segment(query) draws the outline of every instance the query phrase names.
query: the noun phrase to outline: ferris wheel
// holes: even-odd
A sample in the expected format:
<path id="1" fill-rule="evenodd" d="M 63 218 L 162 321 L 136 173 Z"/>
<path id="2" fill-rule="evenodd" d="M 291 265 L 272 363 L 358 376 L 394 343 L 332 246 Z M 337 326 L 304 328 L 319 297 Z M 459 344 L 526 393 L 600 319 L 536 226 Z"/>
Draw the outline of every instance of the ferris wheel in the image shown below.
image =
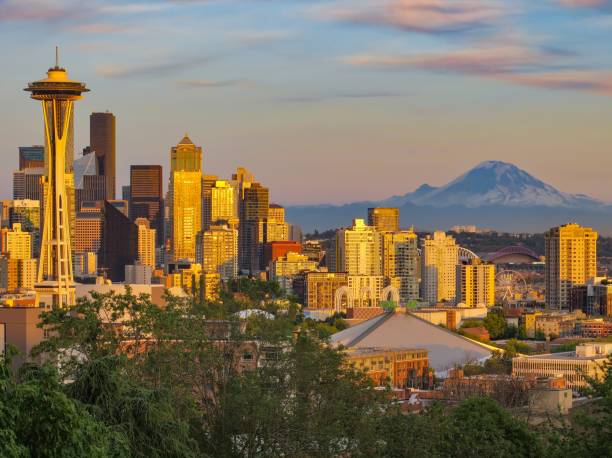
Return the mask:
<path id="1" fill-rule="evenodd" d="M 524 299 L 529 291 L 527 283 L 523 275 L 516 271 L 510 270 L 502 270 L 495 275 L 495 288 L 496 302 L 501 303 L 510 303 L 520 299 Z"/>

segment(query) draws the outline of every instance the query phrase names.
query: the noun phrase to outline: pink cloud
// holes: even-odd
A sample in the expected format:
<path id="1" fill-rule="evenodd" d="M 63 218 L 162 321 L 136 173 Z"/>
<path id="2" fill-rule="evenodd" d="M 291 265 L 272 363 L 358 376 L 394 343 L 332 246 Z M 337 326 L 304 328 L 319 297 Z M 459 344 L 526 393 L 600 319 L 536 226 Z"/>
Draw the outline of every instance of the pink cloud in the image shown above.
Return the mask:
<path id="1" fill-rule="evenodd" d="M 415 68 L 434 71 L 472 75 L 519 85 L 544 88 L 574 90 L 612 95 L 612 71 L 588 70 L 581 71 L 571 70 L 549 70 L 559 56 L 554 54 L 535 50 L 519 46 L 490 46 L 445 53 L 435 53 L 416 55 L 360 55 L 344 58 L 344 62 L 354 66 L 390 69 Z"/>
<path id="2" fill-rule="evenodd" d="M 508 7 L 499 2 L 492 0 L 458 0 L 453 2 L 446 0 L 385 0 L 378 2 L 365 2 L 357 3 L 353 0 L 347 4 L 339 4 L 322 10 L 322 16 L 334 20 L 388 26 L 402 29 L 426 32 L 443 32 L 458 31 L 488 24 L 508 12 Z"/>

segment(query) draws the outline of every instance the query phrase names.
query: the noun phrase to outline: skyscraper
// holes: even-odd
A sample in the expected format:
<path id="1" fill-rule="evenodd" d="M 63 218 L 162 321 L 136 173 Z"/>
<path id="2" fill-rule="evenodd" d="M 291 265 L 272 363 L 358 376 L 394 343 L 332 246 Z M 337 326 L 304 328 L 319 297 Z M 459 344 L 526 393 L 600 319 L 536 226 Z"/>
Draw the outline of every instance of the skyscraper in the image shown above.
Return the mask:
<path id="1" fill-rule="evenodd" d="M 263 244 L 265 243 L 264 224 L 268 216 L 269 208 L 269 190 L 260 184 L 252 181 L 252 175 L 244 169 L 240 168 L 234 178 L 239 183 L 240 189 L 240 217 L 239 248 L 240 268 L 251 273 L 258 271 L 261 266 L 261 260 L 263 253 Z"/>
<path id="2" fill-rule="evenodd" d="M 457 293 L 456 303 L 463 303 L 470 307 L 486 306 L 489 307 L 495 305 L 495 265 L 481 262 L 480 260 L 474 260 L 469 263 L 464 263 L 456 266 L 456 295 Z"/>
<path id="3" fill-rule="evenodd" d="M 352 227 L 340 229 L 336 233 L 336 270 L 339 272 L 345 272 L 350 275 L 381 276 L 382 272 L 381 245 L 381 234 L 372 227 L 366 225 L 363 219 L 354 219 Z"/>
<path id="4" fill-rule="evenodd" d="M 108 278 L 114 282 L 124 281 L 125 277 L 125 266 L 134 264 L 138 257 L 138 230 L 135 224 L 129 220 L 129 218 L 107 201 L 104 201 L 102 238 L 101 245 L 99 252 L 99 265 L 105 272 Z"/>
<path id="5" fill-rule="evenodd" d="M 432 304 L 443 301 L 448 302 L 454 302 L 456 295 L 456 267 L 459 263 L 458 247 L 455 242 L 455 239 L 441 231 L 435 231 L 433 237 L 428 235 L 424 240 L 422 247 L 422 278 L 421 282 L 422 298 L 426 301 Z"/>
<path id="6" fill-rule="evenodd" d="M 590 279 L 597 276 L 597 245 L 598 233 L 591 228 L 582 227 L 575 223 L 571 223 L 550 229 L 545 234 L 545 256 L 546 260 L 545 269 L 546 304 L 552 308 L 560 309 L 569 307 L 571 287 L 577 285 L 584 284 Z"/>
<path id="7" fill-rule="evenodd" d="M 368 208 L 368 225 L 373 227 L 380 232 L 396 232 L 400 230 L 399 215 L 399 208 L 385 207 Z"/>
<path id="8" fill-rule="evenodd" d="M 383 259 L 383 275 L 388 283 L 394 286 L 398 289 L 400 296 L 400 301 L 405 303 L 411 300 L 415 300 L 419 298 L 419 281 L 418 274 L 419 270 L 418 239 L 417 235 L 411 230 L 407 231 L 387 232 L 382 233 Z"/>
<path id="9" fill-rule="evenodd" d="M 116 135 L 115 131 L 116 125 L 116 119 L 114 115 L 108 112 L 98 112 L 90 114 L 90 147 L 95 153 L 98 163 L 98 168 L 99 174 L 105 176 L 106 194 L 106 199 L 111 200 L 115 199 L 116 177 Z"/>
<path id="10" fill-rule="evenodd" d="M 132 165 L 130 168 L 130 191 L 129 202 L 130 218 L 134 221 L 138 218 L 146 218 L 150 223 L 151 228 L 156 231 L 156 242 L 157 246 L 163 245 L 163 202 L 162 179 L 162 165 Z"/>
<path id="11" fill-rule="evenodd" d="M 151 229 L 149 220 L 146 218 L 136 218 L 135 223 L 138 229 L 138 261 L 143 265 L 150 266 L 153 270 L 156 266 L 156 229 Z"/>
<path id="12" fill-rule="evenodd" d="M 19 170 L 22 170 L 34 168 L 44 168 L 44 146 L 37 146 L 29 146 L 19 147 Z"/>
<path id="13" fill-rule="evenodd" d="M 197 261 L 202 267 L 205 272 L 216 272 L 220 274 L 222 280 L 227 280 L 238 276 L 238 231 L 234 228 L 224 225 L 211 225 L 208 230 L 203 231 L 198 235 L 197 254 Z"/>
<path id="14" fill-rule="evenodd" d="M 196 238 L 201 229 L 202 207 L 202 175 L 201 168 L 202 148 L 196 146 L 187 135 L 177 145 L 171 149 L 171 166 L 169 195 L 170 223 L 170 248 L 171 256 L 174 261 L 183 260 L 196 260 Z"/>
<path id="15" fill-rule="evenodd" d="M 224 222 L 233 227 L 237 226 L 239 218 L 237 212 L 238 208 L 236 200 L 237 196 L 236 190 L 229 181 L 221 180 L 216 180 L 214 185 L 210 189 L 210 214 L 211 224 L 221 224 Z"/>
<path id="16" fill-rule="evenodd" d="M 71 211 L 68 193 L 66 187 L 66 161 L 67 145 L 70 141 L 71 123 L 73 116 L 73 102 L 81 98 L 82 93 L 88 91 L 82 83 L 68 79 L 66 70 L 60 67 L 56 57 L 56 65 L 47 72 L 47 78 L 29 84 L 25 90 L 31 92 L 31 97 L 42 102 L 45 126 L 47 178 L 43 234 L 38 279 L 36 286 L 38 303 L 43 303 L 48 306 L 61 307 L 73 305 L 75 301 L 75 293 L 73 279 L 70 226 Z"/>

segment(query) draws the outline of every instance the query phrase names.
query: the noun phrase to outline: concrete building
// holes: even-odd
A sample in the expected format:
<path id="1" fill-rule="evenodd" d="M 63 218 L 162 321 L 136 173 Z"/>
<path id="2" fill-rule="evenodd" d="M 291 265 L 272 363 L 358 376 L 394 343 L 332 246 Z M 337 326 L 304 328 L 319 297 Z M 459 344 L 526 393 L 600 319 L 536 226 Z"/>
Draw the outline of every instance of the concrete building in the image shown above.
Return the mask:
<path id="1" fill-rule="evenodd" d="M 151 228 L 149 219 L 142 217 L 136 218 L 135 223 L 137 227 L 138 259 L 139 263 L 143 265 L 148 266 L 153 270 L 156 266 L 156 230 Z"/>
<path id="2" fill-rule="evenodd" d="M 152 272 L 152 266 L 138 263 L 131 265 L 125 265 L 125 284 L 151 284 Z"/>
<path id="3" fill-rule="evenodd" d="M 80 253 L 77 253 L 74 258 L 74 270 L 76 278 L 91 278 L 97 276 L 97 252 L 84 252 Z"/>
<path id="4" fill-rule="evenodd" d="M 361 307 L 378 307 L 381 299 L 381 294 L 385 286 L 384 283 L 384 277 L 371 275 L 348 275 L 348 287 L 350 294 L 347 298 L 348 302 L 346 308 Z"/>
<path id="5" fill-rule="evenodd" d="M 582 227 L 577 224 L 572 223 L 550 229 L 545 235 L 545 252 L 546 262 L 545 266 L 546 302 L 549 307 L 557 309 L 570 308 L 570 291 L 573 286 L 584 284 L 590 279 L 597 276 L 597 244 L 598 234 L 592 228 Z"/>
<path id="6" fill-rule="evenodd" d="M 380 233 L 370 226 L 366 226 L 363 219 L 354 219 L 352 228 L 347 228 L 341 229 L 336 232 L 335 242 L 336 258 L 336 271 L 341 272 L 345 272 L 350 275 L 382 276 L 382 241 Z"/>
<path id="7" fill-rule="evenodd" d="M 202 264 L 202 267 L 205 272 L 215 272 L 219 274 L 222 280 L 226 281 L 230 279 L 238 276 L 238 230 L 225 225 L 211 225 L 208 230 L 203 231 L 198 235 L 196 259 L 198 263 Z"/>
<path id="8" fill-rule="evenodd" d="M 512 361 L 512 375 L 521 376 L 553 377 L 562 376 L 566 382 L 568 387 L 576 391 L 588 387 L 588 378 L 602 379 L 604 372 L 603 366 L 612 350 L 612 344 L 588 344 L 578 345 L 575 352 L 566 352 L 540 355 L 515 357 Z"/>
<path id="9" fill-rule="evenodd" d="M 263 261 L 265 265 L 269 265 L 273 261 L 285 255 L 290 252 L 297 253 L 302 253 L 302 247 L 301 243 L 296 241 L 287 240 L 285 241 L 274 241 L 265 243 L 263 250 Z M 309 257 L 308 258 L 310 260 L 314 260 Z"/>
<path id="10" fill-rule="evenodd" d="M 44 168 L 44 146 L 40 145 L 35 145 L 33 146 L 23 146 L 18 148 L 19 152 L 19 170 L 22 170 L 34 168 Z"/>
<path id="11" fill-rule="evenodd" d="M 492 307 L 495 303 L 495 265 L 482 262 L 476 258 L 469 263 L 463 263 L 456 266 L 456 303 L 462 303 L 469 307 L 474 307 L 483 306 Z"/>
<path id="12" fill-rule="evenodd" d="M 289 230 L 288 225 L 285 221 L 285 208 L 277 204 L 270 204 L 268 210 L 268 215 L 265 224 L 264 235 L 265 243 L 268 243 L 276 241 L 285 241 L 289 240 Z"/>
<path id="13" fill-rule="evenodd" d="M 567 337 L 575 334 L 577 319 L 586 317 L 580 310 L 569 313 L 544 313 L 540 314 L 535 317 L 535 332 L 551 338 L 558 337 Z"/>
<path id="14" fill-rule="evenodd" d="M 346 273 L 330 272 L 308 272 L 304 274 L 304 296 L 303 301 L 305 306 L 310 309 L 325 309 L 330 310 L 334 308 L 335 293 L 339 288 L 348 286 L 348 277 Z"/>
<path id="15" fill-rule="evenodd" d="M 409 231 L 389 232 L 382 233 L 382 273 L 388 284 L 395 286 L 399 290 L 400 300 L 403 304 L 410 301 L 419 299 L 419 267 L 418 238 L 414 231 L 410 230 Z"/>
<path id="16" fill-rule="evenodd" d="M 608 320 L 605 320 L 601 318 L 596 318 L 598 319 L 581 320 L 576 323 L 576 334 L 577 334 L 584 338 L 604 338 L 612 335 L 612 321 Z"/>
<path id="17" fill-rule="evenodd" d="M 254 273 L 260 270 L 262 257 L 263 245 L 266 241 L 263 226 L 269 215 L 269 189 L 253 181 L 253 176 L 245 169 L 239 168 L 233 176 L 233 180 L 236 181 L 239 191 L 239 217 L 240 221 L 239 232 L 239 261 L 240 269 L 246 272 Z"/>
<path id="18" fill-rule="evenodd" d="M 431 304 L 442 302 L 454 302 L 456 297 L 456 269 L 459 262 L 459 256 L 458 252 L 459 248 L 456 244 L 454 238 L 441 231 L 435 231 L 432 237 L 428 235 L 423 241 L 422 248 L 421 290 L 423 299 Z"/>
<path id="19" fill-rule="evenodd" d="M 400 229 L 400 225 L 399 208 L 393 208 L 377 207 L 368 209 L 368 225 L 375 228 L 378 232 L 398 232 Z"/>
<path id="20" fill-rule="evenodd" d="M 76 218 L 76 223 L 74 252 L 77 254 L 88 253 L 98 253 L 102 242 L 102 234 L 104 219 L 102 210 L 99 206 L 93 207 L 85 207 L 83 211 L 78 212 Z"/>
<path id="21" fill-rule="evenodd" d="M 43 179 L 45 175 L 45 171 L 44 166 L 40 168 L 28 168 L 23 170 L 15 171 L 13 174 L 13 199 L 18 200 L 22 200 L 24 199 L 42 201 L 43 197 Z"/>
<path id="22" fill-rule="evenodd" d="M 30 233 L 22 231 L 22 226 L 19 222 L 12 225 L 12 230 L 7 231 L 2 233 L 2 237 L 4 238 L 2 245 L 5 251 L 2 254 L 12 259 L 24 260 L 32 258 L 32 238 Z"/>
<path id="23" fill-rule="evenodd" d="M 303 272 L 314 271 L 317 267 L 317 263 L 309 260 L 307 256 L 297 253 L 289 252 L 284 255 L 270 262 L 269 267 L 269 277 L 271 281 L 277 281 L 283 289 L 289 294 L 293 294 L 293 281 L 296 276 Z"/>
<path id="24" fill-rule="evenodd" d="M 44 330 L 38 327 L 40 320 L 40 313 L 44 310 L 42 307 L 24 306 L 0 306 L 0 345 L 4 341 L 4 345 L 0 346 L 0 357 L 4 354 L 6 343 L 16 347 L 19 352 L 13 360 L 13 369 L 16 369 L 26 361 L 32 349 L 44 340 Z"/>

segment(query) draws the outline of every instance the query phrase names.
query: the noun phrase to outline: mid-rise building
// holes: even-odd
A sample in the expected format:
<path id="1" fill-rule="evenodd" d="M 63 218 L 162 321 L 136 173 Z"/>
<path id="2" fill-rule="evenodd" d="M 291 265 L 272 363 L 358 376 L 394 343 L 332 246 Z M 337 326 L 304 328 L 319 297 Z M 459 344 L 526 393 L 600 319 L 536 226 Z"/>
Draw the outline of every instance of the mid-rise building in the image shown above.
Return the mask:
<path id="1" fill-rule="evenodd" d="M 277 204 L 270 204 L 269 206 L 267 218 L 265 222 L 265 233 L 264 238 L 266 243 L 277 241 L 285 241 L 289 240 L 289 230 L 288 225 L 285 221 L 285 209 L 281 206 Z"/>
<path id="2" fill-rule="evenodd" d="M 129 201 L 129 208 L 130 218 L 133 222 L 138 218 L 146 218 L 150 223 L 150 227 L 156 231 L 156 242 L 157 246 L 163 245 L 163 202 L 162 179 L 162 165 L 131 165 L 130 170 Z"/>
<path id="3" fill-rule="evenodd" d="M 428 350 L 420 349 L 362 347 L 350 349 L 346 355 L 346 364 L 360 371 L 364 371 L 377 387 L 389 385 L 394 388 L 422 387 L 427 383 L 429 363 L 428 358 Z"/>
<path id="4" fill-rule="evenodd" d="M 364 275 L 347 275 L 348 287 L 350 291 L 350 296 L 346 298 L 348 302 L 346 308 L 360 307 L 378 307 L 380 303 L 381 293 L 385 286 L 384 283 L 384 277 L 380 276 Z M 340 308 L 345 308 L 341 306 Z"/>
<path id="5" fill-rule="evenodd" d="M 603 316 L 608 317 L 612 316 L 612 280 L 605 277 L 596 277 L 589 280 L 583 285 L 573 286 L 570 291 L 570 310 L 582 310 L 586 315 L 593 316 Z"/>
<path id="6" fill-rule="evenodd" d="M 456 295 L 456 267 L 459 263 L 459 248 L 456 244 L 454 238 L 441 231 L 435 231 L 432 237 L 428 235 L 423 241 L 422 248 L 421 289 L 424 301 L 434 304 L 438 302 L 454 302 Z"/>
<path id="7" fill-rule="evenodd" d="M 557 309 L 570 308 L 570 291 L 573 286 L 584 284 L 590 279 L 597 276 L 597 244 L 598 234 L 592 228 L 582 227 L 577 224 L 572 223 L 550 229 L 545 235 L 545 256 L 546 260 L 545 269 L 546 302 L 549 307 Z"/>
<path id="8" fill-rule="evenodd" d="M 566 382 L 568 387 L 574 390 L 585 389 L 588 385 L 588 379 L 602 379 L 604 374 L 604 366 L 612 350 L 612 343 L 603 344 L 586 344 L 578 345 L 575 352 L 568 352 L 528 356 L 520 356 L 512 359 L 512 376 L 555 377 L 561 375 Z"/>
<path id="9" fill-rule="evenodd" d="M 409 301 L 419 299 L 419 265 L 418 238 L 413 230 L 406 231 L 386 232 L 382 233 L 382 241 L 383 253 L 382 257 L 383 271 L 383 275 L 386 279 L 388 283 L 394 286 L 398 289 L 401 303 L 406 303 Z"/>
<path id="10" fill-rule="evenodd" d="M 381 234 L 370 226 L 366 226 L 363 219 L 354 219 L 352 228 L 347 228 L 341 229 L 336 232 L 335 243 L 336 257 L 336 271 L 345 272 L 350 275 L 355 275 L 378 276 L 382 275 L 382 263 Z"/>
<path id="11" fill-rule="evenodd" d="M 269 276 L 270 280 L 278 282 L 283 290 L 290 294 L 293 294 L 293 281 L 296 276 L 301 273 L 316 270 L 318 264 L 314 261 L 310 261 L 307 256 L 293 252 L 289 252 L 284 255 L 270 262 L 269 269 Z"/>
<path id="12" fill-rule="evenodd" d="M 125 284 L 151 284 L 152 271 L 152 267 L 149 265 L 144 265 L 139 262 L 132 265 L 125 265 Z"/>
<path id="13" fill-rule="evenodd" d="M 115 200 L 116 184 L 116 119 L 114 115 L 108 112 L 91 113 L 90 118 L 90 148 L 95 153 L 98 163 L 98 170 L 99 174 L 105 177 L 106 200 Z"/>
<path id="14" fill-rule="evenodd" d="M 171 169 L 169 194 L 170 224 L 170 249 L 172 260 L 196 260 L 196 238 L 202 227 L 202 177 L 201 166 L 202 148 L 195 145 L 186 135 L 176 147 L 171 148 Z"/>
<path id="15" fill-rule="evenodd" d="M 368 225 L 373 227 L 380 232 L 398 232 L 400 229 L 399 208 L 377 207 L 368 209 Z"/>
<path id="16" fill-rule="evenodd" d="M 146 218 L 136 218 L 135 222 L 138 232 L 138 259 L 139 263 L 145 266 L 149 266 L 151 270 L 155 268 L 156 264 L 156 230 L 150 228 L 150 221 Z"/>
<path id="17" fill-rule="evenodd" d="M 91 278 L 97 276 L 97 251 L 95 252 L 87 252 L 79 253 L 75 254 L 74 259 L 74 274 L 76 278 Z"/>
<path id="18" fill-rule="evenodd" d="M 469 307 L 474 307 L 483 306 L 492 307 L 495 303 L 495 264 L 484 263 L 477 259 L 467 263 L 463 263 L 456 266 L 456 303 L 462 303 Z"/>
<path id="19" fill-rule="evenodd" d="M 269 265 L 269 263 L 285 255 L 290 252 L 301 253 L 301 243 L 294 241 L 274 241 L 265 243 L 263 250 L 263 261 L 265 265 Z M 312 260 L 310 257 L 307 259 Z"/>
<path id="20" fill-rule="evenodd" d="M 219 274 L 221 279 L 225 281 L 238 276 L 238 233 L 237 229 L 224 225 L 211 225 L 208 230 L 200 232 L 198 238 L 196 259 L 205 272 L 215 272 Z"/>
<path id="21" fill-rule="evenodd" d="M 330 310 L 334 308 L 334 302 L 336 291 L 341 288 L 348 286 L 348 277 L 346 273 L 330 272 L 307 272 L 303 274 L 305 287 L 303 302 L 306 307 L 310 309 L 326 309 Z"/>

